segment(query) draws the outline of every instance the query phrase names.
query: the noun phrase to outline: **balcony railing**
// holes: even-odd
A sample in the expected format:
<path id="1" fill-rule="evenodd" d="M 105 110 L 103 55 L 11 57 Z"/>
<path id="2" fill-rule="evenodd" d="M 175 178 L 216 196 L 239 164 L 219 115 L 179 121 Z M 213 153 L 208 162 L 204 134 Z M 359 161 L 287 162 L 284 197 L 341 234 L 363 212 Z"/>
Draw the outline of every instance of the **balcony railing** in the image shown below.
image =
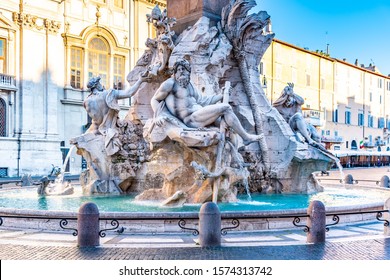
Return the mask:
<path id="1" fill-rule="evenodd" d="M 323 122 L 323 112 L 318 110 L 309 109 L 303 108 L 302 112 L 304 117 L 306 121 L 314 126 L 322 126 Z"/>
<path id="2" fill-rule="evenodd" d="M 0 89 L 16 90 L 16 81 L 15 76 L 8 75 L 0 73 Z"/>
<path id="3" fill-rule="evenodd" d="M 321 138 L 321 142 L 334 143 L 342 143 L 344 142 L 343 137 L 337 136 L 322 136 Z"/>

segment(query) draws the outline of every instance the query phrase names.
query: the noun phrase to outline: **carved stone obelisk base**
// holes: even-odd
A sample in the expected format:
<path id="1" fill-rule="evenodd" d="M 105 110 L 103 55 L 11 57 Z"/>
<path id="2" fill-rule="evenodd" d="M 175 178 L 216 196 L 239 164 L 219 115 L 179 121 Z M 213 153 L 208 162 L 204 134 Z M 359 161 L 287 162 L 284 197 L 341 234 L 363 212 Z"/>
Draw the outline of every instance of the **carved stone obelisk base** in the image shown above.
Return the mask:
<path id="1" fill-rule="evenodd" d="M 178 35 L 189 26 L 191 26 L 198 21 L 199 18 L 203 16 L 209 17 L 211 21 L 211 25 L 215 25 L 221 18 L 221 14 L 222 8 L 228 4 L 230 0 L 190 0 L 192 1 L 184 0 L 167 0 L 167 7 L 168 17 L 172 17 L 176 18 L 177 22 L 173 29 Z"/>

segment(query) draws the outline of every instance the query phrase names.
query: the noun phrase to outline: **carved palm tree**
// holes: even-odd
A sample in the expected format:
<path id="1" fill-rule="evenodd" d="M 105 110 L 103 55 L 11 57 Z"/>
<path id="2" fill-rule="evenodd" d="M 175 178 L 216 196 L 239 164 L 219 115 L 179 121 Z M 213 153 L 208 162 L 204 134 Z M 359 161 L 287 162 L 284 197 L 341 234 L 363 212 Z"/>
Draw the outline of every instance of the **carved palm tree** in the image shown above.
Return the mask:
<path id="1" fill-rule="evenodd" d="M 240 74 L 243 82 L 245 91 L 251 107 L 255 124 L 255 130 L 257 134 L 263 133 L 261 114 L 260 108 L 254 92 L 249 71 L 247 60 L 259 62 L 265 51 L 272 40 L 273 35 L 263 35 L 263 29 L 269 22 L 270 17 L 265 11 L 261 11 L 258 13 L 248 15 L 249 10 L 257 5 L 256 4 L 255 0 L 231 0 L 230 4 L 223 8 L 221 16 L 221 26 L 223 31 L 229 40 L 233 47 L 234 55 L 238 62 Z M 269 170 L 269 157 L 267 144 L 264 137 L 259 142 L 264 163 L 267 169 Z M 250 53 L 246 51 L 245 47 L 254 43 L 253 39 L 260 36 L 264 36 L 261 40 L 255 40 L 265 42 L 258 49 L 257 53 Z"/>

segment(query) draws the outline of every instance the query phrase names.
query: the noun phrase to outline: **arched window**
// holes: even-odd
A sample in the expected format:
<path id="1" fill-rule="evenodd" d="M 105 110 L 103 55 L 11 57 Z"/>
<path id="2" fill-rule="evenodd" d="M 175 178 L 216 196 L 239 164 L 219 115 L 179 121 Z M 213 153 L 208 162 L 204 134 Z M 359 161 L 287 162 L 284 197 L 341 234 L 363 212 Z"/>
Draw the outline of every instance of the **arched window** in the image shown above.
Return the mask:
<path id="1" fill-rule="evenodd" d="M 351 145 L 351 150 L 357 150 L 357 142 L 354 140 L 352 140 Z"/>
<path id="2" fill-rule="evenodd" d="M 0 97 L 0 137 L 5 137 L 6 135 L 6 102 L 2 99 Z"/>
<path id="3" fill-rule="evenodd" d="M 100 76 L 102 84 L 107 87 L 109 78 L 108 76 L 109 70 L 109 48 L 106 42 L 99 38 L 95 37 L 89 42 L 88 47 L 88 77 L 89 79 L 95 76 Z"/>

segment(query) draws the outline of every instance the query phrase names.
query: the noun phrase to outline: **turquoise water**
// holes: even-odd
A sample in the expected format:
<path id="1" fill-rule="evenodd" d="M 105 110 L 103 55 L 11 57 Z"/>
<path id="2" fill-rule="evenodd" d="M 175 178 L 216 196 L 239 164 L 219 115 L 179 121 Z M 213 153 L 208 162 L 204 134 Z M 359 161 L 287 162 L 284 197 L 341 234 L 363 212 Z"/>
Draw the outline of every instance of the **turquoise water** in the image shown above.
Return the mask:
<path id="1" fill-rule="evenodd" d="M 81 196 L 77 194 L 69 196 L 55 196 L 39 197 L 36 192 L 35 188 L 28 189 L 7 190 L 0 192 L 0 207 L 6 208 L 44 210 L 78 211 L 80 205 L 86 202 L 93 202 L 97 204 L 100 212 L 185 212 L 198 211 L 201 205 L 188 205 L 181 207 L 171 208 L 159 206 L 159 202 L 150 201 L 146 202 L 134 201 L 134 196 Z M 369 189 L 346 189 L 341 188 L 326 188 L 326 192 L 318 193 L 313 195 L 297 194 L 252 194 L 251 202 L 246 195 L 240 196 L 238 203 L 220 203 L 218 204 L 221 211 L 256 211 L 297 209 L 307 208 L 311 200 L 320 200 L 327 206 L 336 206 L 357 205 L 373 203 L 384 203 L 390 195 L 390 193 L 383 190 Z"/>

